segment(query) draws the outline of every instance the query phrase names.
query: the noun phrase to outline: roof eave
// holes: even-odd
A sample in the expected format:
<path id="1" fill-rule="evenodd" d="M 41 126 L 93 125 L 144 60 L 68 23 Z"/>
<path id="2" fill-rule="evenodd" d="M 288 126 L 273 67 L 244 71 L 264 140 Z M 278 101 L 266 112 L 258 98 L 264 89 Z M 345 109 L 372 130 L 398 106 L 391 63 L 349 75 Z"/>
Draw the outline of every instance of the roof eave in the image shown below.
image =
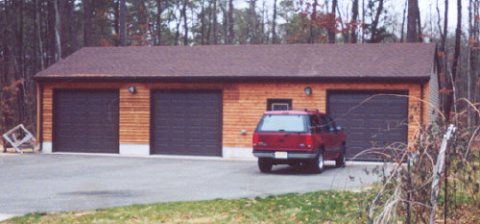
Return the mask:
<path id="1" fill-rule="evenodd" d="M 323 77 L 301 76 L 243 76 L 239 77 L 227 76 L 218 76 L 214 77 L 210 76 L 180 77 L 167 77 L 143 76 L 129 77 L 107 76 L 85 77 L 51 76 L 50 77 L 44 76 L 35 76 L 34 79 L 41 82 L 70 81 L 97 81 L 101 82 L 106 81 L 133 82 L 156 81 L 183 82 L 226 82 L 239 81 L 244 82 L 267 81 L 292 81 L 296 82 L 309 81 L 345 82 L 361 81 L 362 82 L 417 82 L 428 82 L 430 78 L 430 75 L 426 76 L 397 77 Z"/>

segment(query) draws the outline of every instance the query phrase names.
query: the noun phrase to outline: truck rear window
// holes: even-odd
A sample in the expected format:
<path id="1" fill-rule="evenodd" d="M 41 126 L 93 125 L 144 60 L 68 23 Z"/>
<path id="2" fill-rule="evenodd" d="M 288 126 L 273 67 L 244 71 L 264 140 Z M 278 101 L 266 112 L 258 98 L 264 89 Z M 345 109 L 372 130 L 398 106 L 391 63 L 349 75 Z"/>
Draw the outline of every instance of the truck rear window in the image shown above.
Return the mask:
<path id="1" fill-rule="evenodd" d="M 281 131 L 288 132 L 306 132 L 307 130 L 306 126 L 307 122 L 306 123 L 307 116 L 303 115 L 265 115 L 258 126 L 257 131 L 264 132 L 277 132 Z"/>

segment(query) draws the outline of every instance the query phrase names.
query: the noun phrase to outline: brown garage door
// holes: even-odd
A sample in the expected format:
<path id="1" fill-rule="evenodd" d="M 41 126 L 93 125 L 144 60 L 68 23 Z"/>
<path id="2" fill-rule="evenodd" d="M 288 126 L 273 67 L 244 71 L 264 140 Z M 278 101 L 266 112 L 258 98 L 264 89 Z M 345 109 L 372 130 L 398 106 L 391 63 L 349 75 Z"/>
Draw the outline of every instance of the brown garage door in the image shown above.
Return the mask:
<path id="1" fill-rule="evenodd" d="M 364 150 L 374 147 L 383 152 L 388 145 L 404 148 L 401 143 L 407 143 L 408 98 L 390 95 L 381 95 L 382 92 L 335 92 L 333 91 L 328 93 L 328 112 L 345 131 L 347 135 L 347 157 L 351 158 Z M 356 158 L 357 160 L 378 160 L 382 159 L 378 155 L 367 154 Z M 397 94 L 406 95 L 409 93 L 403 92 L 383 92 L 385 94 Z"/>
<path id="2" fill-rule="evenodd" d="M 119 96 L 118 91 L 114 90 L 57 90 L 54 92 L 53 129 L 53 150 L 57 152 L 76 152 L 99 153 L 119 153 Z"/>
<path id="3" fill-rule="evenodd" d="M 217 156 L 221 156 L 221 135 L 222 109 L 222 95 L 220 91 L 154 91 L 152 94 L 152 150 L 151 154 L 188 155 Z"/>

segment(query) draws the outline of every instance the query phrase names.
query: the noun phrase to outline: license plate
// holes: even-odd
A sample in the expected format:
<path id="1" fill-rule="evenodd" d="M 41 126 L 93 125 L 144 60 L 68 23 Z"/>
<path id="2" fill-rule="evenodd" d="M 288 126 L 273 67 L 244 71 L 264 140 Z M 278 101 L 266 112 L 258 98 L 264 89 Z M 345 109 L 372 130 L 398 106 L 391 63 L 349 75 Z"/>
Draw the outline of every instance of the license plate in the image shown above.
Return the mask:
<path id="1" fill-rule="evenodd" d="M 274 158 L 277 159 L 287 159 L 288 157 L 288 153 L 286 152 L 275 152 L 274 154 Z"/>

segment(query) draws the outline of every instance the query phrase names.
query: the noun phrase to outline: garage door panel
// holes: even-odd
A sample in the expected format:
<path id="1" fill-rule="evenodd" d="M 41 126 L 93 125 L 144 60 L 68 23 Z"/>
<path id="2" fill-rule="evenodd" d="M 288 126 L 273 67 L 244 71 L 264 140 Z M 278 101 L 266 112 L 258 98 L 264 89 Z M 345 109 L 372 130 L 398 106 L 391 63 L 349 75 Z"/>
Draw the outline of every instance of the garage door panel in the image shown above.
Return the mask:
<path id="1" fill-rule="evenodd" d="M 103 153 L 118 153 L 119 147 L 118 135 L 119 131 L 119 95 L 117 90 L 56 90 L 54 93 L 54 135 L 53 145 L 54 151 L 63 152 L 80 152 Z"/>
<path id="2" fill-rule="evenodd" d="M 152 154 L 196 155 L 215 156 L 221 156 L 221 105 L 222 99 L 220 91 L 156 91 L 152 93 L 153 114 L 152 121 L 153 125 L 152 132 Z"/>
<path id="3" fill-rule="evenodd" d="M 405 97 L 401 97 L 390 95 L 376 95 L 382 92 L 373 92 L 353 91 L 351 92 L 329 92 L 328 97 L 328 112 L 345 131 L 347 135 L 347 157 L 351 158 L 362 151 L 374 147 L 381 148 L 391 144 L 400 142 L 407 143 L 407 137 L 408 99 Z M 364 155 L 356 158 L 362 160 L 379 160 L 380 158 L 374 155 Z M 398 92 L 397 94 L 407 95 L 407 92 Z"/>

